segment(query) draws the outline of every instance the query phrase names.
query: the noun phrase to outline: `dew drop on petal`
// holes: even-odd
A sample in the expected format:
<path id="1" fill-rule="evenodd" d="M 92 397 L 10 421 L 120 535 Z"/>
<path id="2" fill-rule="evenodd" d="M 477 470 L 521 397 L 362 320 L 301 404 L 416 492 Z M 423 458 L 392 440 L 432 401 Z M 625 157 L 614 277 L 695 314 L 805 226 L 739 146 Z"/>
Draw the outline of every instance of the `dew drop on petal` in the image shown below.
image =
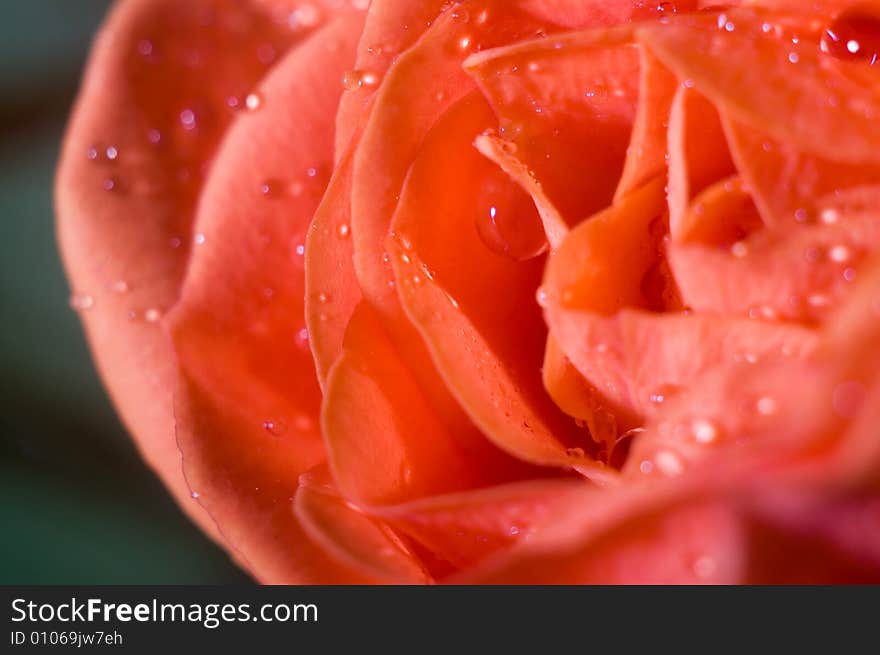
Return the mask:
<path id="1" fill-rule="evenodd" d="M 512 183 L 501 170 L 493 172 L 484 179 L 474 206 L 474 222 L 478 235 L 485 246 L 492 252 L 516 261 L 522 261 L 531 259 L 545 252 L 548 244 L 542 223 L 532 200 L 519 186 Z"/>
<path id="2" fill-rule="evenodd" d="M 715 442 L 718 438 L 718 428 L 711 421 L 704 419 L 697 419 L 692 422 L 691 429 L 694 439 L 697 443 L 704 444 L 709 444 Z"/>
<path id="3" fill-rule="evenodd" d="M 251 93 L 246 96 L 245 100 L 245 104 L 246 108 L 250 111 L 254 111 L 258 110 L 261 106 L 263 102 L 262 98 L 259 94 L 255 93 Z"/>
<path id="4" fill-rule="evenodd" d="M 700 578 L 705 579 L 711 577 L 717 569 L 717 563 L 715 559 L 709 556 L 702 556 L 695 559 L 693 565 L 693 572 Z"/>
<path id="5" fill-rule="evenodd" d="M 821 51 L 842 60 L 860 60 L 872 65 L 876 63 L 880 57 L 880 8 L 875 3 L 863 2 L 855 4 L 842 12 L 828 24 L 821 37 L 820 45 Z"/>
<path id="6" fill-rule="evenodd" d="M 162 314 L 160 310 L 156 308 L 149 308 L 144 311 L 144 320 L 150 323 L 154 323 L 158 322 L 161 318 Z"/>
<path id="7" fill-rule="evenodd" d="M 305 326 L 296 332 L 295 338 L 295 343 L 300 349 L 307 350 L 309 346 L 309 333 L 307 328 Z"/>
<path id="8" fill-rule="evenodd" d="M 196 126 L 197 121 L 195 113 L 190 109 L 185 109 L 180 112 L 179 118 L 181 125 L 187 130 L 193 130 Z"/>
<path id="9" fill-rule="evenodd" d="M 284 422 L 276 420 L 267 420 L 262 423 L 263 430 L 274 436 L 281 436 L 287 431 L 287 427 Z"/>
<path id="10" fill-rule="evenodd" d="M 85 294 L 74 294 L 70 296 L 69 303 L 71 308 L 77 311 L 83 311 L 91 309 L 94 305 L 94 299 L 91 295 Z"/>
<path id="11" fill-rule="evenodd" d="M 773 397 L 767 396 L 763 396 L 756 401 L 756 408 L 759 414 L 766 416 L 773 415 L 777 410 L 777 402 Z"/>
<path id="12" fill-rule="evenodd" d="M 654 457 L 654 464 L 661 473 L 670 477 L 679 475 L 683 472 L 684 467 L 678 455 L 670 451 L 664 450 L 656 453 Z"/>

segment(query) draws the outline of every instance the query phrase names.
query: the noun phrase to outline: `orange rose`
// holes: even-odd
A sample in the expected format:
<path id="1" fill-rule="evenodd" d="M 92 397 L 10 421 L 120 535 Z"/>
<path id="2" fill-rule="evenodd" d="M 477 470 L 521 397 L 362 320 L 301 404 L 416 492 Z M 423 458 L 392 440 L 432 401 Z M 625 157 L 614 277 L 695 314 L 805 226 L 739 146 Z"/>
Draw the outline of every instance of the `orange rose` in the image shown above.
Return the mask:
<path id="1" fill-rule="evenodd" d="M 880 7 L 825 0 L 744 0 L 719 7 L 695 0 L 663 3 L 623 0 L 190 0 L 121 0 L 98 39 L 64 147 L 58 180 L 59 234 L 72 285 L 99 368 L 121 414 L 145 455 L 190 515 L 260 581 L 276 583 L 523 582 L 530 583 L 880 581 L 880 142 Z"/>

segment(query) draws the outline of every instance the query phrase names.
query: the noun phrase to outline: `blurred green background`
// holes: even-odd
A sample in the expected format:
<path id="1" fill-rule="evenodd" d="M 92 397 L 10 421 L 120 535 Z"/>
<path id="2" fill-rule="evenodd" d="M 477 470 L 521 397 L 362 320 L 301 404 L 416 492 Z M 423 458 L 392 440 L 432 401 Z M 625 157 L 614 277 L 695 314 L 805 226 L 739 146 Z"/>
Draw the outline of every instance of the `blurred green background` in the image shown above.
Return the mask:
<path id="1" fill-rule="evenodd" d="M 51 187 L 59 144 L 92 36 L 102 20 L 111 0 L 6 0 L 0 22 L 0 88 L 3 94 L 0 121 L 0 372 L 0 584 L 179 584 L 248 582 L 248 578 L 217 548 L 185 519 L 151 471 L 143 465 L 113 411 L 93 369 L 77 317 L 68 305 L 68 290 L 54 243 Z"/>

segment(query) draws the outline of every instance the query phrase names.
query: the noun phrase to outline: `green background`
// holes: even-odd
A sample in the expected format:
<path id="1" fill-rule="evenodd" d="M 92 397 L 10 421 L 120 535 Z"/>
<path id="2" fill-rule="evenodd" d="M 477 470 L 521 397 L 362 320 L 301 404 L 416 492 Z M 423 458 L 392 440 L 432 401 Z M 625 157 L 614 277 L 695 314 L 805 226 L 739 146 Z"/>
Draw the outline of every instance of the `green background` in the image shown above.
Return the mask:
<path id="1" fill-rule="evenodd" d="M 248 582 L 248 578 L 182 515 L 152 472 L 144 466 L 117 419 L 93 369 L 77 317 L 68 305 L 68 291 L 54 241 L 51 187 L 60 139 L 91 39 L 111 1 L 107 0 L 5 0 L 0 20 L 0 112 L 0 377 L 0 584 L 180 584 Z"/>

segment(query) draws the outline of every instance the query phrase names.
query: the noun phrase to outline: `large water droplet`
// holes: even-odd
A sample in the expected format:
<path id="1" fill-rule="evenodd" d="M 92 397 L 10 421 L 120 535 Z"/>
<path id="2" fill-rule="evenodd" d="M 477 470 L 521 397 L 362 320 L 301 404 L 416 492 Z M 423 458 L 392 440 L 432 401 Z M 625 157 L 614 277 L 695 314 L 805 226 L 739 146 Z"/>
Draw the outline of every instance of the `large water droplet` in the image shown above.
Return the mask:
<path id="1" fill-rule="evenodd" d="M 473 205 L 475 213 L 474 222 L 480 239 L 494 253 L 517 261 L 521 261 L 533 258 L 545 252 L 548 245 L 542 224 L 531 197 L 500 170 L 485 178 Z"/>
<path id="2" fill-rule="evenodd" d="M 859 3 L 842 12 L 829 24 L 823 33 L 820 44 L 822 51 L 838 58 L 846 60 L 862 60 L 872 65 L 876 63 L 880 57 L 880 5 L 873 3 Z"/>

